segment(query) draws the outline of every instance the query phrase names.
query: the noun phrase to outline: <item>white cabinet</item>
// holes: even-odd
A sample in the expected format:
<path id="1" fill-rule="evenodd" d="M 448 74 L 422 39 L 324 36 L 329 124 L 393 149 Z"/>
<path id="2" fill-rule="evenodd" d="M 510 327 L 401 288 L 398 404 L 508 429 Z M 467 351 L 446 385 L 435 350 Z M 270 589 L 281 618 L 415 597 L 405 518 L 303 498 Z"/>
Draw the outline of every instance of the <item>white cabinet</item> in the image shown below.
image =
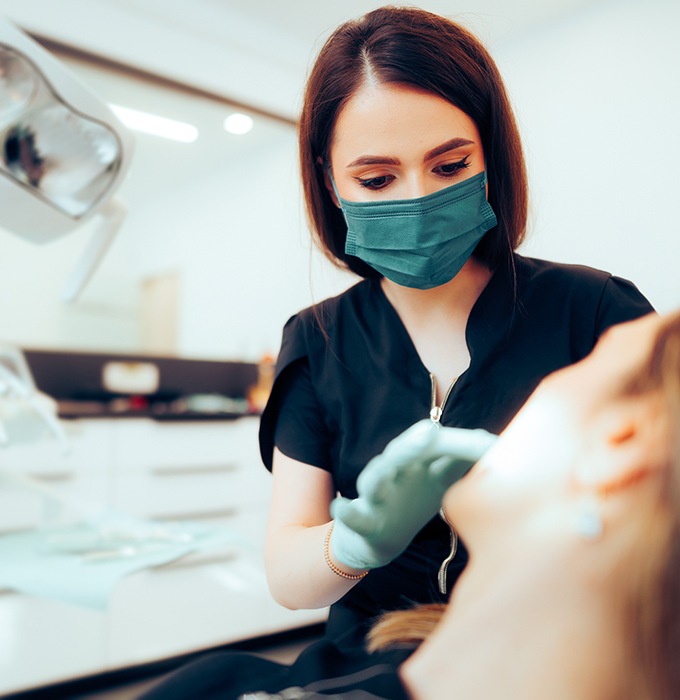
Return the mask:
<path id="1" fill-rule="evenodd" d="M 249 542 L 248 546 L 229 546 L 193 554 L 167 565 L 128 576 L 118 584 L 105 614 L 7 591 L 0 594 L 0 694 L 94 673 L 146 662 L 320 622 L 327 611 L 288 611 L 274 602 L 267 589 L 262 562 L 262 550 L 270 492 L 270 477 L 260 462 L 257 441 L 257 418 L 246 417 L 235 421 L 157 422 L 141 418 L 76 420 L 64 423 L 74 447 L 70 455 L 61 457 L 55 443 L 11 447 L 0 452 L 3 465 L 38 478 L 69 499 L 107 506 L 141 517 L 168 520 L 189 519 L 234 529 Z M 46 514 L 43 498 L 0 483 L 0 533 L 35 527 Z"/>
<path id="2" fill-rule="evenodd" d="M 213 423 L 158 423 L 134 420 L 118 421 L 117 430 L 125 436 L 117 441 L 114 505 L 134 515 L 167 519 L 222 518 L 255 507 L 266 506 L 269 495 L 269 475 L 261 464 L 257 450 L 257 421 L 250 417 L 231 422 Z"/>
<path id="3" fill-rule="evenodd" d="M 109 488 L 113 464 L 112 457 L 114 441 L 114 432 L 111 428 L 112 421 L 69 421 L 62 424 L 71 444 L 69 454 L 62 454 L 56 441 L 47 440 L 34 444 L 19 443 L 0 448 L 0 463 L 16 474 L 35 478 L 64 497 L 77 503 L 110 505 L 112 494 Z M 33 528 L 52 516 L 49 502 L 38 495 L 0 479 L 0 534 Z"/>

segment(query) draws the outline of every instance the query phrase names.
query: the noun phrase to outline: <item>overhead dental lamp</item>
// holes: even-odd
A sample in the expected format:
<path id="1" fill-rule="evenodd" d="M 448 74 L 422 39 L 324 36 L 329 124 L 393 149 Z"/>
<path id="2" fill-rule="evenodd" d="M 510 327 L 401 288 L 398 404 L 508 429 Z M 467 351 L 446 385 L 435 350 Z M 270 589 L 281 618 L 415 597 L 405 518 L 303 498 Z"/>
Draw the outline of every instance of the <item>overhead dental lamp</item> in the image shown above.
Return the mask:
<path id="1" fill-rule="evenodd" d="M 95 217 L 100 219 L 82 255 L 63 288 L 62 298 L 69 301 L 76 299 L 99 263 L 118 230 L 125 215 L 125 207 L 114 196 L 129 166 L 133 147 L 132 137 L 106 104 L 97 98 L 51 54 L 4 18 L 0 16 L 0 227 L 34 243 L 42 244 L 58 239 Z"/>

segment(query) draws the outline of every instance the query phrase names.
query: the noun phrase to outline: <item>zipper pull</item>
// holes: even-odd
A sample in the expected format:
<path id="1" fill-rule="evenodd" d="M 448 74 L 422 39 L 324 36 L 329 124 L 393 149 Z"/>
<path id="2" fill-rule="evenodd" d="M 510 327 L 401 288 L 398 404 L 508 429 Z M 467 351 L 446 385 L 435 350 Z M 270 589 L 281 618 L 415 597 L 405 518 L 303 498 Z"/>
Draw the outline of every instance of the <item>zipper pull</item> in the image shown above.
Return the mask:
<path id="1" fill-rule="evenodd" d="M 440 405 L 438 405 L 436 396 L 437 392 L 437 386 L 436 379 L 433 373 L 430 373 L 431 385 L 431 401 L 430 418 L 436 427 L 440 427 L 440 422 L 443 411 L 449 397 L 459 377 L 455 377 L 448 389 Z"/>
<path id="2" fill-rule="evenodd" d="M 458 537 L 456 532 L 449 520 L 446 517 L 443 508 L 440 508 L 439 514 L 441 518 L 448 526 L 450 530 L 450 553 L 442 562 L 439 569 L 437 578 L 439 590 L 442 595 L 446 595 L 447 591 L 447 573 L 449 565 L 456 555 L 458 546 Z"/>
<path id="3" fill-rule="evenodd" d="M 431 407 L 429 416 L 432 422 L 436 427 L 440 427 L 440 421 L 442 413 L 442 406 L 437 405 L 436 398 L 437 383 L 434 374 L 430 373 L 431 385 Z"/>

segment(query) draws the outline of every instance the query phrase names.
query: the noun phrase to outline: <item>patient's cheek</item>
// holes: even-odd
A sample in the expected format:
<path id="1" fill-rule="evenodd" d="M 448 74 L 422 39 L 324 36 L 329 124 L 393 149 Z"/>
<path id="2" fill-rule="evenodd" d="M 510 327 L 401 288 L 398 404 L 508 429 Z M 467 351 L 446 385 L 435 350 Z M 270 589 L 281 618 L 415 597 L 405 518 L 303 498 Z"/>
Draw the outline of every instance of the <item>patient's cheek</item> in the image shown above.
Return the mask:
<path id="1" fill-rule="evenodd" d="M 489 475 L 482 468 L 480 463 L 463 478 L 447 490 L 442 501 L 442 505 L 446 519 L 457 527 L 471 519 L 475 520 L 478 516 L 484 518 L 487 510 L 493 506 L 489 499 L 490 494 L 485 483 Z"/>
<path id="2" fill-rule="evenodd" d="M 539 394 L 535 394 L 513 420 L 479 465 L 480 471 L 492 471 L 499 479 L 518 480 L 540 480 L 547 473 L 554 471 L 559 472 L 577 453 L 584 436 L 581 415 L 577 402 L 563 392 L 545 390 Z"/>
<path id="3" fill-rule="evenodd" d="M 557 392 L 546 389 L 532 397 L 481 460 L 467 475 L 448 490 L 443 500 L 443 506 L 448 519 L 459 529 L 464 540 L 467 528 L 472 537 L 475 529 L 487 529 L 494 523 L 516 517 L 565 482 L 582 448 L 583 429 L 578 429 L 579 414 L 574 403 Z"/>

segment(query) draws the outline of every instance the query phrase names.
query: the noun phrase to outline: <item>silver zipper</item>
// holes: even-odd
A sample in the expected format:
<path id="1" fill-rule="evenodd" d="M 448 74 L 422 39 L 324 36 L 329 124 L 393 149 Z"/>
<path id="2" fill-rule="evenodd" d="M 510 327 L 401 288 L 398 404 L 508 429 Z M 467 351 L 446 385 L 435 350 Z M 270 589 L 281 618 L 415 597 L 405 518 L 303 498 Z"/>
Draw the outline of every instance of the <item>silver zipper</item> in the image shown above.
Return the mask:
<path id="1" fill-rule="evenodd" d="M 437 406 L 436 393 L 437 386 L 436 379 L 433 373 L 430 373 L 431 385 L 431 401 L 430 418 L 435 425 L 439 427 L 442 414 L 450 394 L 459 377 L 456 376 L 448 388 L 441 404 Z"/>
<path id="2" fill-rule="evenodd" d="M 440 566 L 437 577 L 439 590 L 442 595 L 447 594 L 447 574 L 448 566 L 455 556 L 457 551 L 458 543 L 458 537 L 456 531 L 446 517 L 442 507 L 439 512 L 440 516 L 448 526 L 450 530 L 450 554 L 445 558 Z M 455 377 L 448 389 L 440 405 L 437 405 L 436 396 L 437 383 L 434 374 L 430 373 L 432 391 L 431 396 L 431 403 L 430 418 L 436 427 L 440 427 L 440 422 L 442 414 L 450 394 L 459 377 Z"/>
<path id="3" fill-rule="evenodd" d="M 448 526 L 450 530 L 450 554 L 445 558 L 440 566 L 438 573 L 438 584 L 440 593 L 444 596 L 447 592 L 447 572 L 449 564 L 454 558 L 456 554 L 458 545 L 458 537 L 454 528 L 445 515 L 443 508 L 441 508 L 439 512 L 440 516 Z"/>

